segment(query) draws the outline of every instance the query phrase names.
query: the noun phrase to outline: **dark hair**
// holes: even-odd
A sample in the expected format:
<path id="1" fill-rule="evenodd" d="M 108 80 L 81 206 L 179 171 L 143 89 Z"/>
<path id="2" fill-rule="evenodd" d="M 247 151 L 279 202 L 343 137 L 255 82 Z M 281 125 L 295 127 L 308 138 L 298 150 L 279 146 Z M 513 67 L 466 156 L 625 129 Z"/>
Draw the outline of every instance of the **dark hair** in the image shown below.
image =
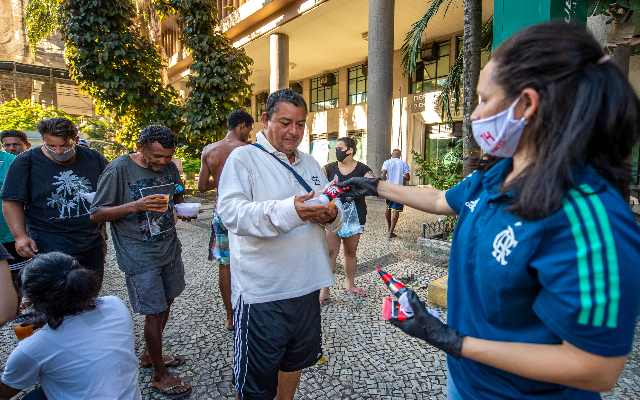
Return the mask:
<path id="1" fill-rule="evenodd" d="M 514 203 L 505 209 L 527 220 L 535 220 L 549 216 L 559 208 L 567 190 L 576 187 L 572 169 L 590 164 L 607 181 L 624 196 L 628 191 L 630 169 L 626 161 L 640 135 L 640 103 L 627 80 L 611 62 L 606 62 L 602 48 L 585 28 L 559 21 L 553 21 L 532 26 L 515 33 L 495 50 L 491 58 L 495 65 L 492 79 L 505 91 L 505 102 L 513 102 L 525 88 L 533 88 L 539 95 L 538 109 L 529 122 L 521 139 L 535 146 L 537 159 L 515 179 L 502 187 L 503 192 L 515 190 Z M 488 164 L 494 164 L 496 160 L 489 157 Z"/>
<path id="2" fill-rule="evenodd" d="M 342 142 L 343 142 L 345 146 L 349 149 L 353 149 L 353 151 L 352 155 L 356 156 L 355 155 L 357 150 L 357 144 L 355 140 L 349 137 L 343 137 L 336 140 Z"/>
<path id="3" fill-rule="evenodd" d="M 299 93 L 289 88 L 284 88 L 271 93 L 267 99 L 266 106 L 266 113 L 269 120 L 272 118 L 273 114 L 278 111 L 278 107 L 281 102 L 287 102 L 294 105 L 298 107 L 303 107 L 306 113 L 307 109 L 307 105 L 305 101 Z"/>
<path id="4" fill-rule="evenodd" d="M 0 133 L 0 141 L 5 138 L 10 137 L 14 137 L 19 138 L 26 146 L 29 142 L 28 141 L 27 135 L 23 132 L 19 130 L 9 129 L 11 130 L 5 130 L 1 132 Z"/>
<path id="5" fill-rule="evenodd" d="M 26 264 L 21 272 L 21 284 L 23 293 L 30 299 L 35 310 L 43 315 L 45 321 L 54 330 L 61 325 L 65 316 L 76 315 L 86 311 L 95 309 L 96 305 L 95 299 L 98 295 L 101 285 L 100 280 L 94 272 L 83 268 L 73 257 L 60 252 L 52 252 L 36 256 Z"/>
<path id="6" fill-rule="evenodd" d="M 149 125 L 142 130 L 138 138 L 137 143 L 141 145 L 142 148 L 146 148 L 155 141 L 161 144 L 164 149 L 171 149 L 177 147 L 178 141 L 177 136 L 168 127 L 159 125 Z"/>
<path id="7" fill-rule="evenodd" d="M 241 110 L 234 110 L 228 115 L 227 119 L 227 123 L 228 131 L 234 130 L 238 126 L 244 122 L 247 127 L 253 125 L 254 121 L 253 117 L 245 111 Z"/>
<path id="8" fill-rule="evenodd" d="M 41 135 L 47 135 L 61 138 L 65 140 L 74 139 L 78 134 L 78 130 L 76 125 L 72 121 L 67 118 L 61 117 L 57 117 L 55 118 L 50 118 L 41 120 L 36 127 Z"/>

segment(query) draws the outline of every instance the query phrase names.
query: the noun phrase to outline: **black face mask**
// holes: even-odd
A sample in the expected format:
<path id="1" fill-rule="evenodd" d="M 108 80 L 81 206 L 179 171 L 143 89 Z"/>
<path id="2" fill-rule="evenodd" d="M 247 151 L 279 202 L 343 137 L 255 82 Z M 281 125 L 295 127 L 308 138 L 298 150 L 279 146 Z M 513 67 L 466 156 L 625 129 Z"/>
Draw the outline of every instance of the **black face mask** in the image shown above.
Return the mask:
<path id="1" fill-rule="evenodd" d="M 347 153 L 348 150 L 342 150 L 336 149 L 336 158 L 339 162 L 343 162 L 347 157 L 348 156 Z"/>

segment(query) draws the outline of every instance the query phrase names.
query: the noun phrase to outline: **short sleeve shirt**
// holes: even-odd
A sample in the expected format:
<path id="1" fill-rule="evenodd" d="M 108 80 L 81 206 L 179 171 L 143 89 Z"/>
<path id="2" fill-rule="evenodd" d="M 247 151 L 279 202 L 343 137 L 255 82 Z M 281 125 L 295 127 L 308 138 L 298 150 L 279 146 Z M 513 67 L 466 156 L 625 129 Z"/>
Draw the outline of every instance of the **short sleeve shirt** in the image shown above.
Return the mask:
<path id="1" fill-rule="evenodd" d="M 91 205 L 82 194 L 95 191 L 100 176 L 108 161 L 97 151 L 76 145 L 76 160 L 70 164 L 59 164 L 48 158 L 42 151 L 41 147 L 33 148 L 22 153 L 12 162 L 6 174 L 1 196 L 3 200 L 14 200 L 23 202 L 25 206 L 25 217 L 28 234 L 35 242 L 40 252 L 61 251 L 71 254 L 82 252 L 104 243 L 106 236 L 104 225 L 95 223 L 90 220 L 89 210 Z"/>
<path id="2" fill-rule="evenodd" d="M 123 218 L 111 222 L 112 237 L 120 269 L 129 274 L 137 274 L 151 270 L 174 260 L 181 247 L 175 229 L 173 196 L 185 193 L 179 173 L 174 163 L 168 163 L 160 173 L 140 166 L 127 154 L 119 157 L 112 161 L 102 175 L 91 209 L 92 213 L 105 206 L 117 206 L 129 203 L 150 195 L 161 194 L 169 194 L 169 206 L 165 212 L 135 212 Z"/>
<path id="3" fill-rule="evenodd" d="M 560 344 L 564 340 L 585 351 L 607 357 L 623 356 L 630 352 L 640 305 L 640 293 L 637 289 L 640 273 L 637 263 L 640 258 L 640 229 L 623 198 L 589 166 L 574 172 L 574 180 L 579 187 L 568 191 L 559 210 L 548 217 L 534 221 L 527 221 L 504 210 L 510 203 L 513 193 L 501 193 L 498 188 L 512 167 L 512 159 L 504 159 L 486 172 L 475 172 L 445 194 L 448 204 L 459 216 L 452 242 L 448 287 L 448 324 L 462 334 L 489 340 L 546 344 Z M 465 358 L 457 360 L 449 358 L 449 366 L 452 377 L 463 398 L 505 399 L 510 398 L 579 399 L 599 399 L 599 394 L 550 383 L 539 382 L 511 374 Z"/>
<path id="4" fill-rule="evenodd" d="M 4 183 L 5 177 L 10 164 L 15 159 L 14 155 L 6 152 L 0 151 L 0 191 Z M 4 219 L 2 212 L 2 205 L 0 200 L 0 243 L 5 243 L 14 241 L 10 230 Z"/>
<path id="5" fill-rule="evenodd" d="M 96 399 L 100 400 L 121 399 L 142 399 L 138 384 L 138 372 L 139 362 L 135 354 L 133 321 L 129 312 L 122 300 L 112 295 L 96 299 L 97 306 L 95 310 L 86 311 L 78 315 L 66 316 L 60 326 L 54 330 L 47 325 L 19 343 L 7 360 L 6 367 L 2 376 L 2 382 L 15 389 L 27 389 L 39 381 L 48 399 Z"/>
<path id="6" fill-rule="evenodd" d="M 408 165 L 405 161 L 398 158 L 393 158 L 386 160 L 383 164 L 382 170 L 387 170 L 387 181 L 395 184 L 402 185 L 404 182 L 403 175 L 411 172 Z"/>

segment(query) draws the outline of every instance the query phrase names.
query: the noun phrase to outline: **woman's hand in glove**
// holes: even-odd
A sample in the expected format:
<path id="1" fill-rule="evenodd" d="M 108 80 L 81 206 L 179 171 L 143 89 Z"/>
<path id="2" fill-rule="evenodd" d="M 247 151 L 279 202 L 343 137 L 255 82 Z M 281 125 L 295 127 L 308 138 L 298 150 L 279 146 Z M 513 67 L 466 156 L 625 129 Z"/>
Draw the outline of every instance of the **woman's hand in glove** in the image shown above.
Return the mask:
<path id="1" fill-rule="evenodd" d="M 433 346 L 444 351 L 448 354 L 457 359 L 461 357 L 462 342 L 464 336 L 439 320 L 430 314 L 426 308 L 424 302 L 420 300 L 416 293 L 412 290 L 408 290 L 407 297 L 414 312 L 413 318 L 402 321 L 392 318 L 391 323 L 409 335 L 413 336 L 426 341 Z M 351 178 L 354 179 L 363 179 L 361 178 Z"/>
<path id="2" fill-rule="evenodd" d="M 340 195 L 340 197 L 355 197 L 378 196 L 378 187 L 379 179 L 375 178 L 355 177 L 356 178 L 351 178 L 345 181 L 334 184 L 344 190 Z"/>

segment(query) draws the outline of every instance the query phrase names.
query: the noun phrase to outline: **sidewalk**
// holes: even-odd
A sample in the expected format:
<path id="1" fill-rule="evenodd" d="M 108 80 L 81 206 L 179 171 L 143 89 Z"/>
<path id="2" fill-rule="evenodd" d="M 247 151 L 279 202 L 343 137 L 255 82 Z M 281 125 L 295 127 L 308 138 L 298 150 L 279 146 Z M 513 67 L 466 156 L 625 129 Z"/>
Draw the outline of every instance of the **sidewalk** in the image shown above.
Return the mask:
<path id="1" fill-rule="evenodd" d="M 369 293 L 368 298 L 346 293 L 340 255 L 336 275 L 336 284 L 331 291 L 332 301 L 322 306 L 324 356 L 326 364 L 314 366 L 303 372 L 296 399 L 446 399 L 446 360 L 444 355 L 421 340 L 410 338 L 380 318 L 382 297 L 390 295 L 372 266 L 377 265 L 407 282 L 425 300 L 427 283 L 447 274 L 447 258 L 440 252 L 415 250 L 415 244 L 423 222 L 439 218 L 409 208 L 401 215 L 396 231 L 399 237 L 392 239 L 383 238 L 386 228 L 384 215 L 385 203 L 379 200 L 368 200 L 369 213 L 358 251 L 358 275 L 355 281 Z M 167 353 L 184 355 L 187 363 L 171 371 L 195 388 L 189 399 L 232 399 L 235 394 L 232 382 L 233 335 L 224 328 L 224 311 L 217 285 L 217 266 L 207 260 L 207 247 L 209 240 L 209 220 L 213 203 L 204 203 L 205 212 L 198 220 L 191 223 L 179 222 L 178 234 L 182 242 L 187 284 L 185 292 L 175 301 L 165 333 L 165 349 Z M 640 399 L 640 330 L 636 329 L 636 339 L 633 352 L 614 392 L 604 395 L 605 399 Z M 110 243 L 102 295 L 116 295 L 128 303 L 123 273 L 117 268 L 114 251 Z M 0 368 L 4 368 L 5 359 L 17 343 L 11 328 L 0 329 Z M 160 399 L 165 397 L 150 392 L 151 371 L 140 367 L 140 386 L 144 399 Z M 143 317 L 134 314 L 137 354 L 141 356 L 144 343 L 142 337 Z M 446 309 L 431 306 L 438 310 L 446 319 Z M 292 243 L 291 250 L 293 260 L 296 247 Z"/>

